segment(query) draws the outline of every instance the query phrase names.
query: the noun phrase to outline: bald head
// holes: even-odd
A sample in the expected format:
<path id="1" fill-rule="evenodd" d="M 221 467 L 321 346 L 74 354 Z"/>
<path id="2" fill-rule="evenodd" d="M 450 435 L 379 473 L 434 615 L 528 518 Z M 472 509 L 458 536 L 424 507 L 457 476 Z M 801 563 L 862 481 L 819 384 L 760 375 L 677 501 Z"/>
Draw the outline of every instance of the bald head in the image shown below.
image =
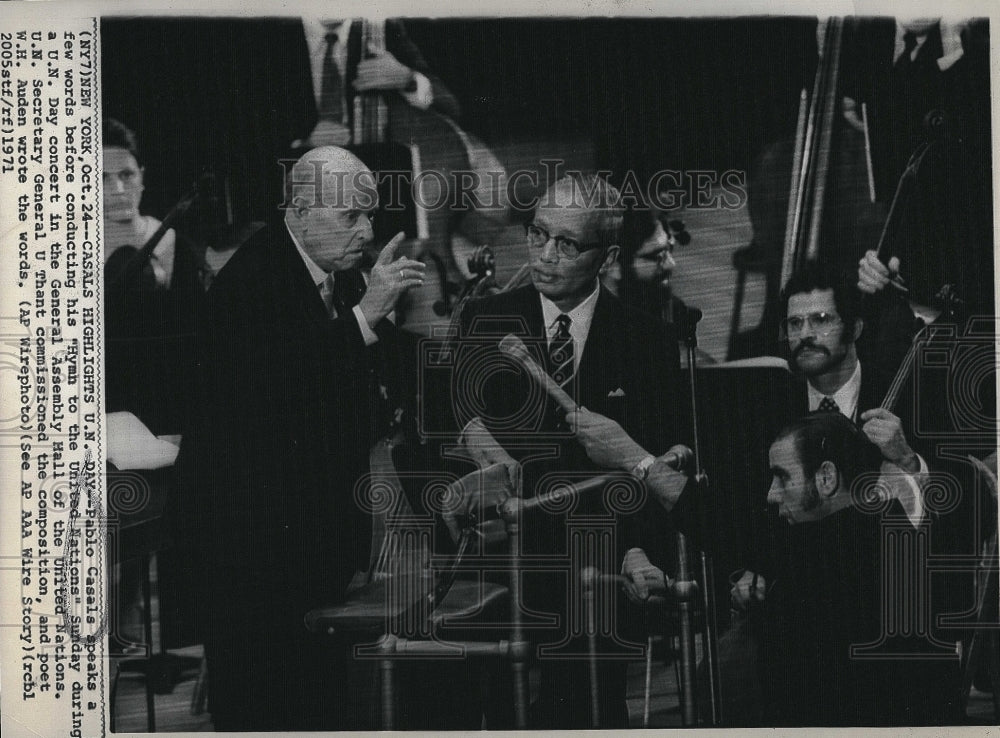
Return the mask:
<path id="1" fill-rule="evenodd" d="M 325 271 L 341 271 L 356 266 L 361 259 L 365 244 L 372 240 L 371 214 L 378 203 L 375 177 L 365 164 L 352 153 L 339 147 L 325 146 L 307 151 L 291 168 L 285 185 L 290 204 L 285 213 L 285 221 L 293 235 L 312 260 Z"/>

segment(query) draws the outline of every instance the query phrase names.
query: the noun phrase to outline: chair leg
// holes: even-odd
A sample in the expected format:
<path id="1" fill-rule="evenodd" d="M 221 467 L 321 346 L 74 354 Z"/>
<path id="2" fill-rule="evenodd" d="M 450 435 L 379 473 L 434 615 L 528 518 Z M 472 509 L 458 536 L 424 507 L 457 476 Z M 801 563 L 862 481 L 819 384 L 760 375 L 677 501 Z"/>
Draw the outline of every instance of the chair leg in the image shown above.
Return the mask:
<path id="1" fill-rule="evenodd" d="M 642 727 L 649 728 L 650 713 L 651 693 L 652 665 L 653 639 L 652 635 L 648 635 L 647 639 L 645 661 L 645 674 L 644 703 Z"/>
<path id="2" fill-rule="evenodd" d="M 109 701 L 110 731 L 114 734 L 116 725 L 116 700 L 118 684 L 121 672 L 121 663 L 116 661 L 115 668 L 110 687 Z"/>
<path id="3" fill-rule="evenodd" d="M 201 660 L 198 677 L 195 685 L 190 708 L 190 714 L 194 716 L 200 715 L 204 713 L 207 699 L 208 679 L 207 659 L 203 656 Z"/>
<path id="4" fill-rule="evenodd" d="M 387 656 L 379 661 L 381 680 L 381 696 L 382 730 L 395 730 L 394 664 L 392 656 L 395 650 L 396 639 L 392 636 L 384 635 L 379 649 Z"/>
<path id="5" fill-rule="evenodd" d="M 142 593 L 144 608 L 143 626 L 147 652 L 145 675 L 145 690 L 148 732 L 156 732 L 155 703 L 153 683 L 152 652 L 153 647 L 152 630 L 152 605 L 150 571 L 150 555 L 145 555 L 140 558 L 140 572 Z"/>

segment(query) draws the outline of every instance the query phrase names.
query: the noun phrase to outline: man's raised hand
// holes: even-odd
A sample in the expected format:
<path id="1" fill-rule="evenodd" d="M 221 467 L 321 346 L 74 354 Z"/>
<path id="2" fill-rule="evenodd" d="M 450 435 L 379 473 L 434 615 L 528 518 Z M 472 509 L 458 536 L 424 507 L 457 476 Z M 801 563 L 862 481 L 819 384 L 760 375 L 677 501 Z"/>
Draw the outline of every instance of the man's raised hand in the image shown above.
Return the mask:
<path id="1" fill-rule="evenodd" d="M 380 253 L 371 271 L 367 290 L 358 304 L 369 326 L 373 327 L 393 310 L 398 300 L 406 290 L 422 285 L 424 280 L 425 263 L 403 256 L 395 258 L 396 251 L 405 234 L 400 232 L 390 240 Z"/>

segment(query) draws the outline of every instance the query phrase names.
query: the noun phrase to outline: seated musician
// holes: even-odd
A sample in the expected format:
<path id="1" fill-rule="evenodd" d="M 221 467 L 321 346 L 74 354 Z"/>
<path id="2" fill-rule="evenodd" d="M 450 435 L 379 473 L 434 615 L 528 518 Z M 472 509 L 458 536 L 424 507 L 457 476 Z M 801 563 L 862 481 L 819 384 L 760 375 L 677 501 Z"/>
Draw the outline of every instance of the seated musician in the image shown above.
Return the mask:
<path id="1" fill-rule="evenodd" d="M 760 652 L 763 715 L 727 717 L 733 725 L 762 720 L 764 725 L 842 725 L 943 724 L 954 721 L 956 659 L 924 658 L 926 644 L 914 637 L 890 643 L 907 657 L 873 662 L 850 657 L 849 646 L 878 642 L 883 593 L 877 576 L 888 576 L 879 564 L 880 518 L 857 503 L 866 496 L 852 486 L 862 473 L 878 480 L 872 498 L 889 497 L 878 505 L 885 519 L 908 520 L 898 501 L 908 484 L 904 476 L 889 471 L 880 450 L 840 412 L 818 411 L 782 429 L 769 452 L 774 481 L 766 499 L 793 528 L 786 531 L 785 542 L 774 563 L 765 606 L 765 635 Z M 583 410 L 569 415 L 566 422 L 578 425 L 577 436 L 592 460 L 605 466 L 623 468 L 646 453 L 614 421 Z M 671 468 L 661 456 L 648 469 L 646 485 L 652 499 L 673 512 L 683 530 L 697 533 L 690 511 L 691 500 L 686 475 Z M 665 585 L 664 572 L 650 563 L 641 550 L 632 550 L 629 576 L 635 597 Z"/>
<path id="2" fill-rule="evenodd" d="M 126 410 L 132 412 L 156 434 L 180 432 L 183 402 L 189 386 L 193 339 L 199 320 L 203 294 L 199 261 L 190 249 L 179 247 L 176 231 L 167 228 L 155 244 L 150 241 L 160 229 L 161 220 L 140 212 L 145 173 L 134 132 L 115 119 L 107 119 L 103 126 L 103 222 L 105 250 L 105 322 L 108 338 L 106 360 L 107 378 L 106 411 Z M 139 253 L 145 245 L 148 255 Z"/>
<path id="3" fill-rule="evenodd" d="M 805 380 L 789 401 L 797 414 L 823 409 L 837 411 L 858 423 L 883 453 L 883 459 L 910 477 L 911 483 L 904 488 L 900 501 L 914 525 L 918 525 L 924 514 L 920 487 L 927 482 L 927 464 L 923 457 L 914 452 L 904 431 L 904 421 L 896 414 L 878 406 L 886 392 L 889 380 L 873 367 L 859 360 L 857 342 L 864 328 L 860 313 L 859 295 L 844 277 L 820 264 L 803 267 L 791 276 L 782 293 L 783 339 L 787 341 L 790 369 Z M 767 587 L 761 571 L 747 570 L 733 588 L 733 600 L 742 607 L 749 596 L 760 597 Z M 762 561 L 754 566 L 767 566 Z M 758 551 L 766 561 L 766 553 Z M 754 581 L 757 587 L 751 592 Z"/>
<path id="4" fill-rule="evenodd" d="M 764 633 L 760 656 L 765 726 L 929 725 L 955 723 L 958 702 L 952 688 L 956 683 L 958 660 L 922 657 L 923 644 L 916 639 L 883 633 L 881 611 L 886 606 L 887 586 L 902 579 L 891 570 L 896 560 L 882 556 L 883 521 L 906 517 L 896 501 L 879 511 L 857 504 L 864 494 L 863 475 L 874 473 L 882 463 L 882 454 L 854 424 L 837 412 L 818 412 L 805 417 L 784 428 L 770 448 L 769 461 L 774 479 L 766 499 L 790 525 L 785 555 L 778 565 L 764 605 Z M 886 652 L 897 657 L 866 658 L 850 648 L 871 645 L 890 635 Z"/>
<path id="5" fill-rule="evenodd" d="M 531 267 L 531 285 L 469 303 L 462 315 L 460 339 L 475 365 L 507 367 L 498 371 L 460 373 L 468 380 L 483 381 L 482 386 L 452 386 L 452 396 L 482 401 L 478 413 L 497 440 L 524 463 L 524 495 L 535 495 L 542 480 L 575 479 L 597 471 L 569 436 L 555 404 L 533 390 L 523 373 L 506 364 L 496 345 L 509 332 L 521 338 L 556 384 L 576 403 L 614 417 L 648 448 L 663 452 L 680 432 L 673 418 L 682 408 L 672 397 L 680 385 L 676 342 L 667 343 L 654 318 L 628 308 L 601 286 L 599 277 L 614 261 L 619 249 L 622 214 L 617 190 L 595 175 L 562 178 L 547 189 L 526 229 L 525 248 Z M 541 692 L 528 717 L 531 728 L 573 728 L 590 726 L 589 678 L 578 633 L 566 633 L 569 593 L 580 572 L 571 571 L 567 533 L 572 516 L 537 516 L 526 522 L 525 550 L 528 555 L 545 555 L 556 563 L 554 573 L 531 572 L 525 575 L 527 605 L 537 611 L 559 614 L 560 628 L 534 632 L 536 642 L 567 643 L 566 656 L 540 656 Z M 602 659 L 599 668 L 602 727 L 626 727 L 625 663 Z M 607 501 L 581 499 L 574 515 L 599 515 L 613 527 L 620 547 L 623 529 L 608 512 Z"/>
<path id="6" fill-rule="evenodd" d="M 141 163 L 135 135 L 130 129 L 116 119 L 106 119 L 103 124 L 103 195 L 105 261 L 122 246 L 142 247 L 162 224 L 154 216 L 140 214 L 140 204 L 144 188 L 145 170 Z M 149 272 L 156 289 L 168 289 L 173 278 L 176 234 L 172 228 L 165 232 L 149 257 Z"/>
<path id="7" fill-rule="evenodd" d="M 317 119 L 315 126 L 304 143 L 311 145 L 345 145 L 352 142 L 353 100 L 357 92 L 378 91 L 392 94 L 406 104 L 420 110 L 434 109 L 453 117 L 460 116 L 460 108 L 456 99 L 439 78 L 433 74 L 419 50 L 409 38 L 402 23 L 396 20 L 385 22 L 385 47 L 379 54 L 360 54 L 362 23 L 346 19 L 304 17 L 303 27 L 314 91 Z"/>

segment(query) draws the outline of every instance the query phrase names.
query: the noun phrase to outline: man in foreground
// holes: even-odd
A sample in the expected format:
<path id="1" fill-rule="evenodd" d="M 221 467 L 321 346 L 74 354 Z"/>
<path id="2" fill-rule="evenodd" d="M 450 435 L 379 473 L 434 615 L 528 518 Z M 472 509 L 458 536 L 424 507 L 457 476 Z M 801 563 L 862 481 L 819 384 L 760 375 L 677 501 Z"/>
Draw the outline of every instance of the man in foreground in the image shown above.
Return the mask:
<path id="1" fill-rule="evenodd" d="M 344 672 L 344 651 L 307 633 L 302 618 L 310 609 L 342 600 L 356 571 L 365 569 L 371 525 L 355 498 L 355 485 L 367 471 L 371 436 L 376 425 L 371 344 L 377 343 L 397 300 L 408 289 L 422 282 L 423 264 L 393 254 L 401 236 L 394 239 L 380 253 L 362 297 L 338 287 L 337 280 L 364 285 L 351 273 L 372 237 L 371 214 L 376 205 L 373 174 L 351 153 L 335 147 L 322 147 L 305 153 L 289 173 L 284 220 L 262 230 L 233 257 L 212 285 L 204 334 L 198 408 L 184 437 L 178 463 L 178 487 L 170 514 L 174 537 L 191 557 L 190 580 L 201 586 L 198 622 L 202 625 L 210 683 L 210 708 L 216 730 L 310 730 L 348 728 L 358 724 Z"/>

